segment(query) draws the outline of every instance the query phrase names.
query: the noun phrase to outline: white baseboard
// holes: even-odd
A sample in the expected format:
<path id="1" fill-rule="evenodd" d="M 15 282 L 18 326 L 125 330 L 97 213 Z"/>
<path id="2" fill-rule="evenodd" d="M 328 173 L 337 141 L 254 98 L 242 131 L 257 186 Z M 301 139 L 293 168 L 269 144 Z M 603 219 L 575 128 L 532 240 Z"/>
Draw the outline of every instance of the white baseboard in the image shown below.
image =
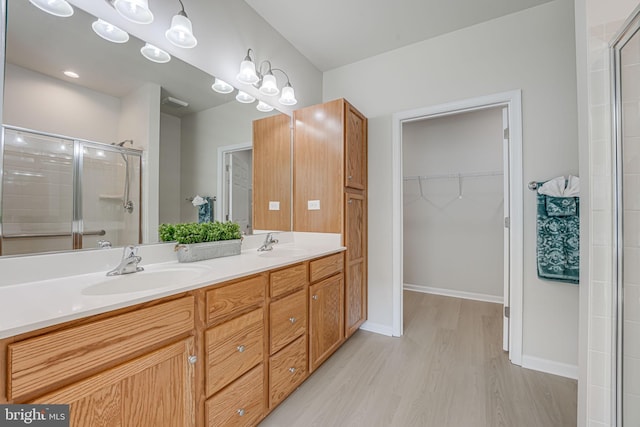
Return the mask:
<path id="1" fill-rule="evenodd" d="M 535 357 L 526 355 L 522 355 L 522 367 L 551 374 L 578 380 L 578 366 Z"/>
<path id="2" fill-rule="evenodd" d="M 392 328 L 391 326 L 375 323 L 369 321 L 365 321 L 360 327 L 360 329 L 367 331 L 376 333 L 387 336 L 392 336 Z"/>
<path id="3" fill-rule="evenodd" d="M 404 283 L 404 289 L 406 290 L 452 297 L 487 302 L 501 304 L 505 303 L 503 297 L 477 293 L 440 288 L 431 287 L 419 285 L 410 284 Z"/>

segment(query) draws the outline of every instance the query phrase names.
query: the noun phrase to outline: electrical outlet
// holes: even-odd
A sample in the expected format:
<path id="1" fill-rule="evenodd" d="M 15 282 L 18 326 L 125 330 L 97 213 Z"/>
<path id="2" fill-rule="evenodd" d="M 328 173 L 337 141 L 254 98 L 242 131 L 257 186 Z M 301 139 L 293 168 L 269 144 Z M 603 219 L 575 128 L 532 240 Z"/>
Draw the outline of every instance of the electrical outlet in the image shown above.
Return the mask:
<path id="1" fill-rule="evenodd" d="M 308 210 L 320 210 L 320 200 L 308 200 Z"/>
<path id="2" fill-rule="evenodd" d="M 280 202 L 278 201 L 269 201 L 269 210 L 272 211 L 279 211 L 280 209 Z"/>

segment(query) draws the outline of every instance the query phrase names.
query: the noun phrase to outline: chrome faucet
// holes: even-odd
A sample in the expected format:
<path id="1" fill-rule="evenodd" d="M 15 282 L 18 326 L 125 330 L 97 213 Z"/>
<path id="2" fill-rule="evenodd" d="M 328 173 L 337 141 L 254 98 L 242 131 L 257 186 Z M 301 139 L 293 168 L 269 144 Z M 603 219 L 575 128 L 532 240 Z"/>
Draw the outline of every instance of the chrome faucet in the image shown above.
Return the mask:
<path id="1" fill-rule="evenodd" d="M 107 273 L 107 276 L 111 276 L 127 274 L 143 271 L 145 269 L 137 265 L 142 261 L 142 257 L 137 255 L 139 247 L 130 245 L 125 247 L 123 252 L 123 256 L 121 260 L 119 265 L 115 268 Z"/>
<path id="2" fill-rule="evenodd" d="M 273 249 L 273 244 L 278 243 L 278 239 L 273 239 L 272 233 L 268 233 L 266 236 L 265 240 L 262 245 L 258 249 L 258 251 L 269 251 Z"/>
<path id="3" fill-rule="evenodd" d="M 97 246 L 102 249 L 111 249 L 112 247 L 112 245 L 110 241 L 106 240 L 100 240 L 97 242 Z"/>

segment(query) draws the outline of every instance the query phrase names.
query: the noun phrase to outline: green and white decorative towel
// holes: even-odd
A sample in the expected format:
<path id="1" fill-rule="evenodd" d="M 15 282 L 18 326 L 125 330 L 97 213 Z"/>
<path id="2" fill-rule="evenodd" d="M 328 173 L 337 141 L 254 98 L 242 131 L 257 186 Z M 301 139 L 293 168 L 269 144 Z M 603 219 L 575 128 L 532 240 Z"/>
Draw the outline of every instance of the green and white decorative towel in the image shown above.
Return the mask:
<path id="1" fill-rule="evenodd" d="M 560 281 L 577 284 L 579 283 L 579 197 L 558 197 L 542 194 L 537 194 L 537 270 L 540 278 Z"/>

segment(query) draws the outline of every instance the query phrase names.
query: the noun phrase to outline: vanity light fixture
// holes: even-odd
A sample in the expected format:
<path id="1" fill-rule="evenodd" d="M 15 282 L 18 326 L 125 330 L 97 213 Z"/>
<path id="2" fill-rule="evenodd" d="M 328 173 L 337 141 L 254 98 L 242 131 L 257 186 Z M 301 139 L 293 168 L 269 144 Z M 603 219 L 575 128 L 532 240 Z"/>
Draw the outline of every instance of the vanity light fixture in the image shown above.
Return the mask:
<path id="1" fill-rule="evenodd" d="M 52 15 L 59 17 L 69 17 L 73 15 L 74 11 L 72 6 L 65 0 L 29 0 L 31 4 L 32 4 L 41 10 Z"/>
<path id="2" fill-rule="evenodd" d="M 113 6 L 122 17 L 132 22 L 142 24 L 150 24 L 154 18 L 152 13 L 148 5 L 148 0 L 113 0 Z"/>
<path id="3" fill-rule="evenodd" d="M 251 56 L 253 49 L 248 49 L 247 54 L 241 63 L 240 67 L 240 71 L 236 78 L 242 83 L 254 85 L 263 94 L 267 96 L 275 96 L 281 92 L 277 85 L 277 81 L 274 72 L 279 71 L 284 74 L 287 79 L 286 83 L 282 89 L 282 93 L 278 101 L 281 105 L 291 106 L 297 103 L 294 90 L 290 82 L 289 77 L 285 71 L 279 68 L 272 68 L 271 62 L 267 60 L 262 61 L 257 69 Z M 265 66 L 268 68 L 263 72 Z"/>
<path id="4" fill-rule="evenodd" d="M 186 14 L 182 0 L 178 0 L 182 9 L 177 14 L 172 17 L 171 26 L 165 33 L 166 38 L 173 44 L 178 47 L 185 48 L 194 48 L 197 44 L 197 39 L 193 36 L 192 24 Z"/>
<path id="5" fill-rule="evenodd" d="M 170 61 L 171 57 L 168 53 L 161 49 L 147 42 L 140 50 L 141 54 L 150 61 L 158 63 L 166 63 Z"/>
<path id="6" fill-rule="evenodd" d="M 235 88 L 226 82 L 216 77 L 212 86 L 212 89 L 217 92 L 222 94 L 226 94 L 231 93 L 234 89 Z"/>
<path id="7" fill-rule="evenodd" d="M 129 39 L 129 34 L 123 30 L 113 25 L 108 22 L 100 19 L 92 23 L 92 28 L 97 35 L 106 40 L 115 43 L 126 43 Z"/>
<path id="8" fill-rule="evenodd" d="M 257 110 L 261 112 L 269 112 L 273 111 L 274 107 L 268 104 L 263 101 L 259 101 L 258 105 L 256 107 Z"/>
<path id="9" fill-rule="evenodd" d="M 236 100 L 239 102 L 244 103 L 253 103 L 256 99 L 256 98 L 245 92 L 240 90 L 236 96 Z"/>

